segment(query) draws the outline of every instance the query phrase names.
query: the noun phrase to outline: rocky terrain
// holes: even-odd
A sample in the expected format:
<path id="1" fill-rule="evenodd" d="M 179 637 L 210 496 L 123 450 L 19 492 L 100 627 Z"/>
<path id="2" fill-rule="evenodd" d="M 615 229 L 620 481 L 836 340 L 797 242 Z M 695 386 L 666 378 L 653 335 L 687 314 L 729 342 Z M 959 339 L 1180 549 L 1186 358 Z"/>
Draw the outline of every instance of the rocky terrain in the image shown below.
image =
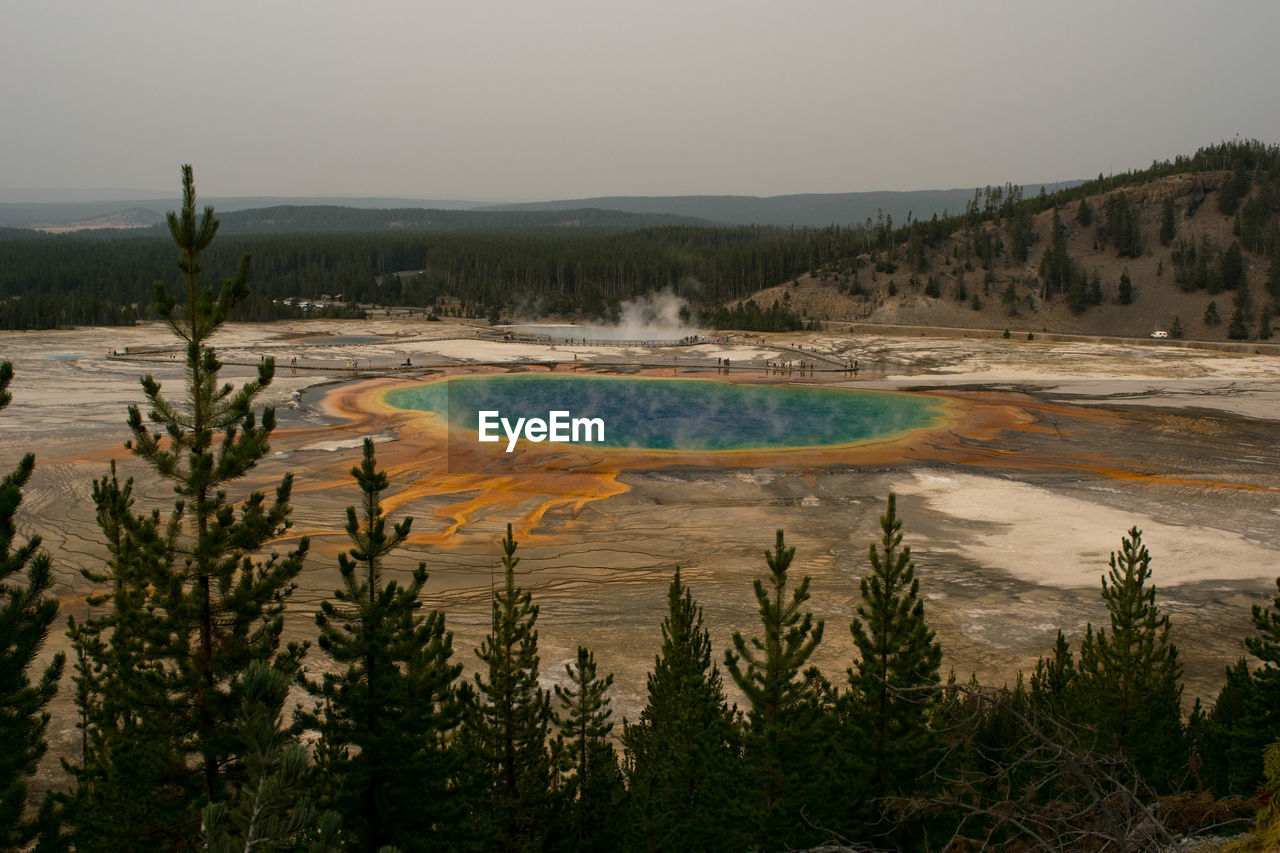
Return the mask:
<path id="1" fill-rule="evenodd" d="M 1177 317 L 1187 339 L 1226 341 L 1233 292 L 1183 291 L 1174 281 L 1173 249 L 1177 239 L 1206 240 L 1220 252 L 1235 240 L 1236 217 L 1221 213 L 1217 202 L 1227 171 L 1169 176 L 1144 185 L 1120 189 L 1136 214 L 1141 243 L 1139 257 L 1119 257 L 1113 245 L 1099 240 L 1098 232 L 1108 192 L 1086 197 L 1094 218 L 1088 227 L 1076 221 L 1076 202 L 1059 209 L 1069 255 L 1091 277 L 1098 275 L 1103 302 L 1077 314 L 1071 311 L 1061 295 L 1045 300 L 1039 262 L 1050 244 L 1052 210 L 1035 215 L 1028 262 L 1016 263 L 1007 251 L 994 259 L 989 274 L 974 253 L 972 231 L 961 230 L 927 253 L 927 269 L 913 269 L 906 244 L 889 253 L 869 253 L 761 291 L 751 297 L 763 307 L 777 300 L 803 317 L 822 321 L 937 326 L 980 329 L 1145 337 L 1154 330 L 1169 330 Z M 1266 288 L 1269 257 L 1244 245 L 1245 279 L 1258 314 L 1271 301 Z M 1168 247 L 1159 238 L 1165 199 L 1175 202 L 1176 238 Z M 1119 304 L 1117 286 L 1126 271 L 1134 287 L 1131 304 Z M 1208 326 L 1203 319 L 1209 303 L 1215 300 L 1222 323 Z M 936 277 L 940 296 L 934 298 L 924 293 L 930 276 Z M 978 227 L 1008 242 L 1006 231 L 987 223 Z M 1002 298 L 1012 282 L 1018 299 L 1010 305 Z M 877 271 L 877 261 L 896 264 L 894 272 Z M 1249 323 L 1249 338 L 1256 340 L 1257 323 Z M 961 284 L 965 297 L 956 297 Z"/>

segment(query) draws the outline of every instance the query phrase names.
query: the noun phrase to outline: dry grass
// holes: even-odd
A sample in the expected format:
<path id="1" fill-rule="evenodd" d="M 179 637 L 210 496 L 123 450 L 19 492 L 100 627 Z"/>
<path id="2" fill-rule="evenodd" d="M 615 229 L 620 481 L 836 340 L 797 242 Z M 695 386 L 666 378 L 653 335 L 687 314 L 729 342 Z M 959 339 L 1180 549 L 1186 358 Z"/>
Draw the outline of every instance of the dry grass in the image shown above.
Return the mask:
<path id="1" fill-rule="evenodd" d="M 1106 195 L 1098 194 L 1087 199 L 1095 213 L 1094 225 L 1084 228 L 1075 221 L 1075 203 L 1060 211 L 1070 255 L 1092 276 L 1098 274 L 1104 301 L 1079 315 L 1072 314 L 1060 296 L 1046 304 L 1040 298 L 1039 264 L 1050 240 L 1052 213 L 1048 210 L 1036 216 L 1036 235 L 1027 264 L 1011 264 L 1008 255 L 995 259 L 989 284 L 977 258 L 966 251 L 972 241 L 960 231 L 931 255 L 928 271 L 911 272 L 902 247 L 894 258 L 899 268 L 892 274 L 875 272 L 871 257 L 864 255 L 856 279 L 866 295 L 840 293 L 840 284 L 852 282 L 849 276 L 821 270 L 782 285 L 761 290 L 751 297 L 764 308 L 778 300 L 808 319 L 983 329 L 1144 337 L 1156 329 L 1168 330 L 1177 316 L 1188 339 L 1225 341 L 1233 294 L 1184 293 L 1176 286 L 1170 248 L 1160 244 L 1158 237 L 1164 199 L 1174 197 L 1179 213 L 1178 236 L 1185 239 L 1207 235 L 1223 249 L 1233 240 L 1233 219 L 1218 212 L 1216 190 L 1226 172 L 1171 176 L 1144 186 L 1122 189 L 1136 209 L 1144 248 L 1139 258 L 1119 258 L 1112 247 L 1095 248 L 1095 229 Z M 1246 252 L 1246 278 L 1256 307 L 1264 305 L 1267 259 Z M 1134 288 L 1134 303 L 1120 306 L 1116 299 L 1119 278 L 1127 269 Z M 1202 323 L 1205 310 L 1213 299 L 1224 322 L 1212 327 Z M 1191 218 L 1184 215 L 1188 200 L 1197 192 L 1208 193 Z M 1020 298 L 1013 309 L 1003 303 L 1002 295 L 1012 281 Z M 924 295 L 929 276 L 938 277 L 940 298 Z M 962 301 L 953 296 L 961 279 L 967 296 Z M 971 304 L 975 292 L 982 305 L 977 311 Z"/>

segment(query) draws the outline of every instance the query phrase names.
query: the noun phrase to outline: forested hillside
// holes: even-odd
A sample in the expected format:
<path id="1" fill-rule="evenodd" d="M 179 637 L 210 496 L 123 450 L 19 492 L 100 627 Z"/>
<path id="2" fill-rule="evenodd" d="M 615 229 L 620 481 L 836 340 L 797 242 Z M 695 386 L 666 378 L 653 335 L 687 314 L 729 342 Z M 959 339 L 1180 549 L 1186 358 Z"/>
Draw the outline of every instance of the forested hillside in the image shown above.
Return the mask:
<path id="1" fill-rule="evenodd" d="M 1280 160 L 1276 147 L 1254 142 L 1224 144 L 1138 172 L 1098 179 L 1059 194 L 1023 199 L 1016 187 L 991 188 L 973 198 L 959 218 L 945 221 L 913 221 L 897 228 L 887 219 L 867 231 L 861 251 L 752 297 L 763 306 L 777 301 L 804 317 L 833 320 L 1112 335 L 1144 335 L 1159 329 L 1171 336 L 1215 340 L 1265 340 L 1271 337 L 1280 291 Z"/>
<path id="2" fill-rule="evenodd" d="M 222 214 L 223 225 L 220 234 L 301 234 L 391 232 L 464 233 L 581 231 L 591 233 L 624 231 L 663 226 L 706 226 L 712 223 L 693 217 L 662 213 L 639 213 L 597 208 L 580 208 L 543 212 L 535 211 L 487 212 L 414 208 L 368 209 L 333 205 L 281 205 Z M 162 236 L 166 230 L 161 226 L 153 232 Z"/>
<path id="3" fill-rule="evenodd" d="M 257 301 L 240 309 L 242 319 L 273 319 L 269 300 L 295 296 L 307 299 L 342 294 L 346 300 L 379 305 L 431 306 L 440 295 L 463 301 L 468 311 L 482 317 L 493 308 L 600 316 L 619 300 L 668 286 L 695 300 L 717 302 L 742 296 L 853 252 L 858 232 L 852 229 L 706 228 L 668 227 L 619 232 L 519 231 L 438 235 L 425 233 L 317 234 L 227 237 L 211 248 L 206 266 L 212 276 L 230 275 L 243 252 L 251 254 Z M 168 267 L 168 240 L 157 238 L 46 237 L 0 240 L 0 296 L 0 328 L 28 328 L 112 322 L 106 309 L 123 307 L 129 317 L 147 316 L 154 270 Z"/>
<path id="4" fill-rule="evenodd" d="M 945 217 L 947 211 L 960 211 L 972 196 L 973 189 L 796 194 L 766 197 L 746 196 L 619 196 L 499 205 L 480 209 L 537 211 L 564 210 L 587 207 L 644 213 L 667 213 L 702 218 L 721 225 L 771 225 L 822 228 L 833 225 L 856 225 L 880 213 L 904 220 L 909 213 L 926 218 L 935 213 Z M 1080 183 L 1072 180 L 1068 186 Z"/>
<path id="5" fill-rule="evenodd" d="M 606 316 L 623 299 L 668 287 L 691 302 L 708 325 L 759 329 L 793 328 L 801 321 L 860 321 L 1141 335 L 1156 329 L 1198 338 L 1268 339 L 1280 284 L 1280 154 L 1276 146 L 1250 141 L 1225 143 L 1134 171 L 1027 198 L 1013 184 L 980 191 L 954 216 L 902 221 L 885 214 L 856 226 L 819 228 L 660 226 L 646 215 L 601 211 L 505 212 L 275 208 L 227 215 L 226 237 L 209 251 L 208 268 L 217 276 L 230 274 L 242 253 L 252 254 L 255 296 L 237 308 L 233 320 L 290 317 L 293 309 L 276 300 L 341 295 L 347 303 L 430 308 L 446 296 L 452 310 L 474 316 Z M 58 325 L 126 323 L 149 315 L 150 271 L 164 268 L 168 242 L 161 236 L 36 235 L 11 229 L 0 231 L 0 328 L 45 328 Z M 344 233 L 313 232 L 343 222 Z"/>

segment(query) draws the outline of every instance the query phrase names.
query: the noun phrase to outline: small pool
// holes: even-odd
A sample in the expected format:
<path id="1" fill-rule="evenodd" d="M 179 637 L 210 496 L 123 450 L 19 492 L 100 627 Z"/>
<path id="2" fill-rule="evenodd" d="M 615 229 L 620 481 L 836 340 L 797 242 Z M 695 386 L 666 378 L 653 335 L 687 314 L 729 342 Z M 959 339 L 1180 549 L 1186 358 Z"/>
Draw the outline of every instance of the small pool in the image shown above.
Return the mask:
<path id="1" fill-rule="evenodd" d="M 498 411 L 505 417 L 547 418 L 550 411 L 568 411 L 572 417 L 601 418 L 605 425 L 603 447 L 709 451 L 830 446 L 888 437 L 910 429 L 934 426 L 944 417 L 945 400 L 925 395 L 808 386 L 754 385 L 704 379 L 672 379 L 531 374 L 461 377 L 387 391 L 384 401 L 395 408 L 436 413 L 445 417 L 451 429 L 477 431 L 480 410 Z"/>

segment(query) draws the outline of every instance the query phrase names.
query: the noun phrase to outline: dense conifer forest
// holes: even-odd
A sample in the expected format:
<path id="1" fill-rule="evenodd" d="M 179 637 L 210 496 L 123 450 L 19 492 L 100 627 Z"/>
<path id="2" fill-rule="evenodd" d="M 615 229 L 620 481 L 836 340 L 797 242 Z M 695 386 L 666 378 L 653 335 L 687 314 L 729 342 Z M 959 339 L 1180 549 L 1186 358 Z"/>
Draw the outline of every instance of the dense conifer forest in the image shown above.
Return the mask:
<path id="1" fill-rule="evenodd" d="M 389 484 L 369 440 L 352 474 L 361 498 L 345 518 L 350 549 L 339 557 L 340 586 L 315 615 L 320 638 L 314 648 L 281 642 L 282 617 L 309 546 L 305 537 L 287 554 L 269 551 L 271 541 L 290 526 L 292 476 L 235 504 L 225 491 L 268 453 L 275 412 L 253 405 L 275 374 L 270 359 L 244 387 L 220 386 L 218 356 L 207 340 L 249 294 L 247 256 L 217 293 L 202 284 L 201 263 L 218 229 L 211 208 L 197 216 L 191 170 L 185 167 L 183 210 L 168 219 L 182 281 L 179 295 L 158 287 L 154 309 L 186 345 L 187 383 L 175 396 L 144 376 L 145 407 L 129 407 L 130 450 L 177 494 L 170 509 L 141 504 L 111 464 L 93 490 L 104 562 L 85 574 L 101 590 L 93 618 L 67 623 L 73 655 L 35 671 L 32 663 L 49 632 L 60 629 L 49 569 L 58 556 L 15 536 L 14 517 L 36 460 L 30 454 L 0 484 L 0 817 L 0 845 L 8 850 L 698 850 L 1160 850 L 1185 831 L 1257 829 L 1239 850 L 1275 849 L 1280 822 L 1280 579 L 1274 604 L 1241 614 L 1249 655 L 1231 667 L 1215 705 L 1183 713 L 1180 663 L 1151 573 L 1152 555 L 1137 528 L 1120 535 L 1100 590 L 1109 618 L 1078 637 L 1059 636 L 1030 673 L 998 688 L 944 669 L 945 653 L 932 631 L 904 520 L 891 493 L 862 577 L 856 619 L 830 627 L 812 615 L 804 559 L 778 530 L 754 585 L 760 620 L 735 631 L 729 648 L 714 649 L 694 590 L 675 570 L 642 711 L 635 721 L 619 721 L 610 709 L 610 683 L 586 647 L 566 666 L 567 685 L 548 692 L 539 682 L 538 603 L 521 582 L 519 545 L 510 532 L 496 545 L 504 575 L 493 592 L 490 631 L 478 649 L 455 649 L 445 615 L 423 604 L 424 564 L 404 584 L 383 576 L 383 561 L 408 538 L 413 520 L 388 518 L 380 497 Z M 63 760 L 72 784 L 30 803 L 26 785 L 45 751 L 46 707 L 57 690 L 71 691 L 79 716 L 80 750 Z M 849 631 L 858 653 L 843 672 L 820 672 L 808 662 L 828 631 Z M 0 409 L 8 404 L 12 368 L 0 366 Z M 310 696 L 297 714 L 286 703 L 291 685 Z M 473 679 L 462 679 L 461 659 L 474 653 L 480 665 Z M 307 674 L 315 658 L 332 665 L 319 681 Z M 726 698 L 730 679 L 745 699 L 740 708 Z"/>
<path id="2" fill-rule="evenodd" d="M 344 233 L 306 233 L 323 211 L 296 207 L 240 212 L 244 230 L 279 220 L 279 233 L 228 234 L 208 250 L 205 264 L 213 277 L 232 275 L 243 253 L 254 256 L 255 293 L 232 308 L 231 320 L 270 320 L 299 316 L 285 298 L 338 297 L 351 304 L 431 308 L 444 299 L 468 317 L 553 316 L 609 318 L 622 300 L 668 288 L 690 301 L 708 326 L 773 331 L 796 328 L 802 319 L 785 306 L 744 305 L 752 293 L 809 275 L 835 278 L 841 291 L 865 293 L 865 265 L 921 283 L 927 296 L 942 296 L 937 277 L 944 248 L 958 254 L 957 234 L 963 238 L 963 264 L 989 279 L 995 261 L 1021 269 L 1037 241 L 1046 241 L 1038 272 L 1038 300 L 1064 300 L 1077 315 L 1103 302 L 1102 284 L 1067 251 L 1063 230 L 1070 224 L 1094 229 L 1096 243 L 1123 258 L 1135 258 L 1156 241 L 1171 251 L 1172 278 L 1182 290 L 1232 293 L 1231 308 L 1222 310 L 1238 337 L 1252 336 L 1263 325 L 1269 332 L 1272 304 L 1280 294 L 1280 147 L 1250 140 L 1225 142 L 1139 170 L 1099 178 L 1061 191 L 1027 197 L 1013 184 L 981 190 L 959 211 L 896 223 L 891 216 L 824 228 L 746 226 L 652 225 L 653 218 L 596 211 L 587 227 L 548 226 L 542 213 L 350 210 L 351 229 Z M 81 324 L 124 324 L 155 317 L 150 281 L 170 264 L 168 240 L 154 233 L 126 236 L 45 235 L 0 228 L 0 329 L 44 328 Z M 1224 215 L 1234 217 L 1233 243 L 1218 245 L 1203 236 L 1178 236 L 1177 221 L 1205 200 L 1200 190 L 1177 202 L 1167 198 L 1158 234 L 1144 234 L 1123 191 L 1173 176 L 1200 173 L 1225 174 L 1216 204 Z M 1241 252 L 1268 265 L 1269 302 L 1258 303 L 1240 285 L 1246 263 Z M 1048 234 L 1037 234 L 1034 217 L 1047 209 L 1055 212 Z M 394 214 L 401 225 L 393 232 L 364 230 Z M 953 294 L 962 301 L 982 298 L 964 288 L 962 277 Z M 1132 301 L 1135 288 L 1122 282 L 1118 302 Z M 1086 200 L 1104 198 L 1096 212 Z"/>

